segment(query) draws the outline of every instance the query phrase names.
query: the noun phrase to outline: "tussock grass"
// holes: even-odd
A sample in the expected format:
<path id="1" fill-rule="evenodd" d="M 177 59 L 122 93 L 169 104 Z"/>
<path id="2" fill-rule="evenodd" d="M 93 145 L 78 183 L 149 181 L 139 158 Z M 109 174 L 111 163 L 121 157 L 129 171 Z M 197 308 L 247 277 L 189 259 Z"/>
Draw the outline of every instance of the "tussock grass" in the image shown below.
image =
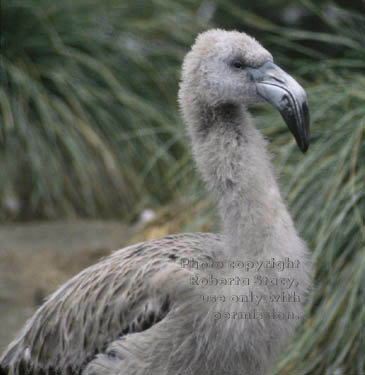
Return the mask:
<path id="1" fill-rule="evenodd" d="M 278 144 L 276 156 L 282 179 L 282 185 L 289 201 L 296 225 L 313 251 L 316 273 L 312 305 L 308 314 L 308 318 L 289 354 L 280 361 L 278 374 L 335 374 L 363 374 L 365 370 L 364 336 L 365 309 L 364 305 L 365 245 L 365 175 L 363 166 L 365 158 L 365 107 L 361 92 L 365 91 L 365 81 L 362 75 L 352 75 L 347 77 L 334 76 L 325 83 L 319 84 L 308 90 L 312 111 L 312 145 L 306 156 L 299 161 L 295 151 L 295 147 L 285 135 L 281 135 L 273 141 Z"/>
<path id="2" fill-rule="evenodd" d="M 94 0 L 66 1 L 54 3 L 45 0 L 15 1 L 2 3 L 2 16 L 5 25 L 1 53 L 0 119 L 1 123 L 1 166 L 0 215 L 3 219 L 10 216 L 22 219 L 82 216 L 123 217 L 130 220 L 147 203 L 151 205 L 168 201 L 176 194 L 165 173 L 183 158 L 187 151 L 184 141 L 180 141 L 185 135 L 177 110 L 176 97 L 180 63 L 185 52 L 185 45 L 190 44 L 197 33 L 207 26 L 206 19 L 197 13 L 198 5 L 178 6 L 171 2 L 153 1 L 141 11 L 138 4 L 127 6 L 118 1 L 99 2 Z M 179 16 L 187 22 L 176 22 Z"/>

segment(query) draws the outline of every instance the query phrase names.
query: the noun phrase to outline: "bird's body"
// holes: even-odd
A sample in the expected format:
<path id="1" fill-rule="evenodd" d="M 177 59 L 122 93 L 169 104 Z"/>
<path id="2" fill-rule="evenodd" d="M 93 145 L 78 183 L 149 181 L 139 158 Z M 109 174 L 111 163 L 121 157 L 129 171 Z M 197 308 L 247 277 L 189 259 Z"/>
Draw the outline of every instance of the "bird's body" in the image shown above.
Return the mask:
<path id="1" fill-rule="evenodd" d="M 195 233 L 175 235 L 135 245 L 121 250 L 77 275 L 52 295 L 30 320 L 0 359 L 0 368 L 10 374 L 35 373 L 142 375 L 259 375 L 265 373 L 269 365 L 291 337 L 303 313 L 303 307 L 310 284 L 309 272 L 310 266 L 307 248 L 295 231 L 292 220 L 281 198 L 266 148 L 266 142 L 255 126 L 245 106 L 259 100 L 258 93 L 280 109 L 290 106 L 295 113 L 285 112 L 283 116 L 302 149 L 307 147 L 307 133 L 304 104 L 293 94 L 303 95 L 284 73 L 275 77 L 275 86 L 260 77 L 275 69 L 271 55 L 253 39 L 242 33 L 213 30 L 201 35 L 185 60 L 179 98 L 181 109 L 191 137 L 194 156 L 208 189 L 217 200 L 223 226 L 223 234 Z M 292 91 L 289 99 L 279 98 L 277 89 L 286 80 Z M 237 61 L 247 65 L 245 72 Z"/>

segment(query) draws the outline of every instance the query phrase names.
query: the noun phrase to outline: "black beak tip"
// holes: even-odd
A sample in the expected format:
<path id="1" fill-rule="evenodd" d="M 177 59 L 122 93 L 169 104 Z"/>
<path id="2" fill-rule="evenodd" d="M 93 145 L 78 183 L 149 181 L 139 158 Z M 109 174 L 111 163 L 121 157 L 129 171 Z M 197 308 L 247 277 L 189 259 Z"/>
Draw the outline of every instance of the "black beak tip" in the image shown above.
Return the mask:
<path id="1" fill-rule="evenodd" d="M 303 154 L 305 154 L 307 151 L 309 147 L 309 142 L 307 142 L 305 143 L 300 145 L 298 144 L 299 147 Z"/>
<path id="2" fill-rule="evenodd" d="M 302 135 L 300 140 L 300 144 L 299 142 L 298 145 L 302 152 L 304 153 L 308 150 L 310 141 L 310 116 L 308 106 L 306 102 L 304 102 L 302 106 L 303 126 Z"/>
<path id="3" fill-rule="evenodd" d="M 305 154 L 309 147 L 310 139 L 310 117 L 307 103 L 305 101 L 301 107 L 299 119 L 292 117 L 286 121 L 289 128 L 293 134 L 297 144 L 302 153 Z"/>

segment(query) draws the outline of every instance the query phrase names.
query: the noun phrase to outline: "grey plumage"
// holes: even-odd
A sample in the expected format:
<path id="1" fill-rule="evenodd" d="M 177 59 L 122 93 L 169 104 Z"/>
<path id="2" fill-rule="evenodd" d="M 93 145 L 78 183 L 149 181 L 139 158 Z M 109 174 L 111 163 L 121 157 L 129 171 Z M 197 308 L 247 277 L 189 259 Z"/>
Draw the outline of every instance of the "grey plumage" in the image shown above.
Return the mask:
<path id="1" fill-rule="evenodd" d="M 279 109 L 302 150 L 308 147 L 308 118 L 305 105 L 305 96 L 293 79 L 275 68 L 270 53 L 252 38 L 243 33 L 212 30 L 200 35 L 184 61 L 179 97 L 181 111 L 191 137 L 194 157 L 208 189 L 217 201 L 223 224 L 223 234 L 196 233 L 175 235 L 142 243 L 120 250 L 74 277 L 51 296 L 28 322 L 0 359 L 0 368 L 10 374 L 34 373 L 140 375 L 201 374 L 220 375 L 262 375 L 291 337 L 300 319 L 246 319 L 236 313 L 242 311 L 253 313 L 258 308 L 254 301 L 238 304 L 228 298 L 250 292 L 262 298 L 259 309 L 263 311 L 280 310 L 286 316 L 300 317 L 310 284 L 310 263 L 306 246 L 298 236 L 278 189 L 264 138 L 256 128 L 246 106 L 268 99 Z M 300 303 L 271 301 L 266 296 L 288 291 L 285 286 L 269 284 L 244 286 L 233 283 L 225 285 L 212 283 L 202 288 L 195 280 L 231 280 L 249 275 L 240 269 L 229 267 L 235 260 L 268 261 L 273 258 L 280 260 L 288 259 L 298 261 L 299 267 L 286 269 L 264 268 L 250 276 L 260 276 L 275 280 L 281 278 L 296 279 L 291 291 L 300 296 Z M 227 267 L 190 268 L 186 266 L 186 259 L 209 264 L 222 260 Z M 288 90 L 289 99 L 281 94 L 283 82 L 299 95 L 300 99 Z M 208 302 L 201 295 L 227 297 Z M 275 85 L 269 82 L 276 70 Z M 218 319 L 219 315 L 231 318 Z"/>

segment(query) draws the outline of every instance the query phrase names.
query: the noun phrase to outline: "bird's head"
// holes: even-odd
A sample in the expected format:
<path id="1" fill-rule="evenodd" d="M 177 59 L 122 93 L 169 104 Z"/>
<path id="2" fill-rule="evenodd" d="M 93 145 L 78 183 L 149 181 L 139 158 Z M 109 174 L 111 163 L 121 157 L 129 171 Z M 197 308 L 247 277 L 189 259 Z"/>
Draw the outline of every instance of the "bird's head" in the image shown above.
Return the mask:
<path id="1" fill-rule="evenodd" d="M 180 93 L 180 102 L 190 95 L 193 100 L 197 100 L 205 103 L 212 107 L 220 106 L 225 104 L 242 105 L 249 105 L 266 101 L 278 109 L 291 132 L 294 136 L 300 149 L 305 153 L 309 144 L 309 115 L 306 94 L 303 88 L 289 75 L 273 63 L 273 56 L 254 39 L 245 33 L 215 29 L 200 34 L 192 48 L 184 60 Z"/>

